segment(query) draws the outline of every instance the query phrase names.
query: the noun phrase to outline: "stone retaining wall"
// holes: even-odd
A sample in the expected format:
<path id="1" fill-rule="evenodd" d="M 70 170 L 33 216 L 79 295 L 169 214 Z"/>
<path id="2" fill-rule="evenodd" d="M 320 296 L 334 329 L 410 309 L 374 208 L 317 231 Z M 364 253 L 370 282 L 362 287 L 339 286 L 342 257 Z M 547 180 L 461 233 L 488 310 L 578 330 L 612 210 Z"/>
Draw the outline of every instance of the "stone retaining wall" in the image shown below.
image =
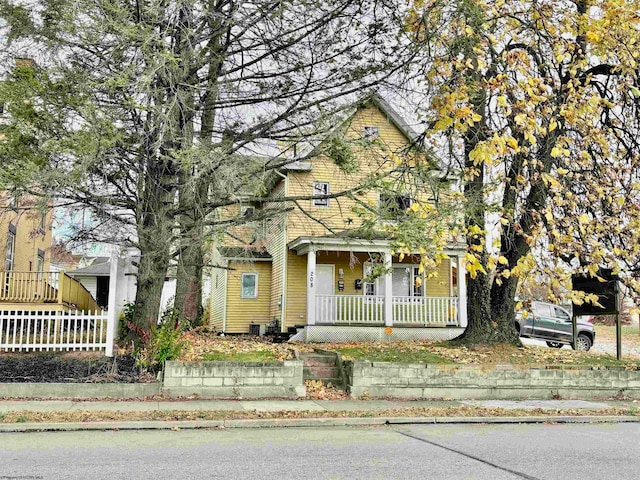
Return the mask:
<path id="1" fill-rule="evenodd" d="M 306 390 L 303 378 L 303 361 L 289 361 L 268 363 L 258 362 L 236 362 L 214 361 L 197 363 L 169 361 L 165 363 L 163 390 L 167 394 L 176 396 L 197 394 L 206 397 L 262 398 L 275 397 L 306 397 Z"/>
<path id="2" fill-rule="evenodd" d="M 158 395 L 161 389 L 161 383 L 0 383 L 0 398 L 134 398 Z"/>
<path id="3" fill-rule="evenodd" d="M 497 365 L 492 367 L 479 365 L 393 364 L 395 363 L 354 361 L 345 362 L 351 396 L 358 397 L 446 398 L 457 399 L 511 399 L 588 398 L 622 396 L 640 399 L 640 371 L 630 371 L 614 367 L 605 368 L 575 367 L 551 368 L 547 367 L 533 368 L 521 368 L 510 365 Z"/>

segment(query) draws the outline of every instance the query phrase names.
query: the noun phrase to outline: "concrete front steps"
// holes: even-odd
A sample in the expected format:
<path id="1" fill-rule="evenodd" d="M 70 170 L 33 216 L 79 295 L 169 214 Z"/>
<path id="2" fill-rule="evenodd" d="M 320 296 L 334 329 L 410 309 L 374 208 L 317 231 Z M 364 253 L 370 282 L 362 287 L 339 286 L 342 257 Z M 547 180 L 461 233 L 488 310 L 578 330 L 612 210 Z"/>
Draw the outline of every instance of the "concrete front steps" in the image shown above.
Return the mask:
<path id="1" fill-rule="evenodd" d="M 312 353 L 301 353 L 300 358 L 303 362 L 303 379 L 321 381 L 325 385 L 331 385 L 340 389 L 345 389 L 342 370 L 340 365 L 341 361 L 339 357 L 336 353 L 324 352 L 316 352 Z"/>

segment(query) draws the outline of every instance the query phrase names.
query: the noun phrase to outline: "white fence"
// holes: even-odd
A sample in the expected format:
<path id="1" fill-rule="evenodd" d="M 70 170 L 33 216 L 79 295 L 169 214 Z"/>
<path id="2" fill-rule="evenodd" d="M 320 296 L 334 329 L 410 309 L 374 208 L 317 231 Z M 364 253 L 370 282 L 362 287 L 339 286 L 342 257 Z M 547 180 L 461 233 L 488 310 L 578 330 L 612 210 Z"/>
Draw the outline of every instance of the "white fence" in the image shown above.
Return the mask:
<path id="1" fill-rule="evenodd" d="M 316 295 L 315 315 L 317 324 L 385 324 L 384 314 L 385 296 L 347 295 Z M 392 325 L 435 326 L 459 326 L 458 311 L 458 297 L 407 297 L 393 296 L 391 300 Z"/>
<path id="2" fill-rule="evenodd" d="M 0 351 L 64 351 L 87 350 L 105 350 L 106 355 L 111 355 L 113 348 L 113 326 L 109 324 L 109 318 L 107 312 L 103 311 L 97 312 L 73 311 L 68 312 L 54 311 L 0 310 Z"/>

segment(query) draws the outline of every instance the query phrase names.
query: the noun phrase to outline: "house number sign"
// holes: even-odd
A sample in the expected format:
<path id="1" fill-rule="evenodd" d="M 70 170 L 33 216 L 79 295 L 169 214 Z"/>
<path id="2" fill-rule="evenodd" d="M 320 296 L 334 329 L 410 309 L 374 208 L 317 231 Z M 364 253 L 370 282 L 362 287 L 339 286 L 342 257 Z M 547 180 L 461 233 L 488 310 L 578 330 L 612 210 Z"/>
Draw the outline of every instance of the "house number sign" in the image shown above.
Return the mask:
<path id="1" fill-rule="evenodd" d="M 314 273 L 313 271 L 309 273 L 309 284 L 310 288 L 313 288 L 314 286 Z"/>

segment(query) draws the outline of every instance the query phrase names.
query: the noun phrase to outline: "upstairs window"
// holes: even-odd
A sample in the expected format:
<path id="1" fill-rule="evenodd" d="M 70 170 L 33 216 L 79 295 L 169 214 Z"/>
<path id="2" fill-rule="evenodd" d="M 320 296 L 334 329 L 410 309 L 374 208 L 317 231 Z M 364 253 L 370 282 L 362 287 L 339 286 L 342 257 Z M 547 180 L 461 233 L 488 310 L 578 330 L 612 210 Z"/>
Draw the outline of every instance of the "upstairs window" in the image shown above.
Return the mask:
<path id="1" fill-rule="evenodd" d="M 241 298 L 248 299 L 254 299 L 258 297 L 258 273 L 243 273 L 241 281 Z"/>
<path id="2" fill-rule="evenodd" d="M 377 126 L 364 126 L 363 129 L 363 138 L 366 140 L 372 140 L 378 138 L 379 138 L 379 127 Z"/>
<path id="3" fill-rule="evenodd" d="M 12 211 L 17 212 L 18 212 L 19 208 L 19 201 L 17 192 L 12 192 L 9 197 L 9 207 Z"/>
<path id="4" fill-rule="evenodd" d="M 253 206 L 241 206 L 241 216 L 244 217 L 249 217 L 254 215 L 255 211 L 255 207 Z"/>
<path id="5" fill-rule="evenodd" d="M 398 195 L 390 193 L 380 193 L 380 199 L 379 206 L 383 217 L 391 220 L 395 217 L 401 216 L 405 214 L 408 208 L 410 208 L 412 203 L 410 195 Z"/>
<path id="6" fill-rule="evenodd" d="M 43 212 L 40 214 L 40 218 L 39 225 L 38 229 L 41 234 L 44 234 L 46 231 L 46 220 L 47 216 L 45 212 Z"/>
<path id="7" fill-rule="evenodd" d="M 16 229 L 13 224 L 9 224 L 9 230 L 7 238 L 6 246 L 5 261 L 5 270 L 9 271 L 13 270 L 14 264 L 15 251 Z"/>
<path id="8" fill-rule="evenodd" d="M 314 182 L 313 191 L 313 196 L 319 196 L 323 195 L 325 196 L 330 194 L 330 186 L 328 182 Z M 315 198 L 313 201 L 313 205 L 323 207 L 329 207 L 329 198 Z"/>
<path id="9" fill-rule="evenodd" d="M 43 250 L 39 249 L 38 250 L 37 255 L 37 259 L 36 270 L 38 274 L 38 280 L 42 280 L 44 271 L 45 254 Z"/>

